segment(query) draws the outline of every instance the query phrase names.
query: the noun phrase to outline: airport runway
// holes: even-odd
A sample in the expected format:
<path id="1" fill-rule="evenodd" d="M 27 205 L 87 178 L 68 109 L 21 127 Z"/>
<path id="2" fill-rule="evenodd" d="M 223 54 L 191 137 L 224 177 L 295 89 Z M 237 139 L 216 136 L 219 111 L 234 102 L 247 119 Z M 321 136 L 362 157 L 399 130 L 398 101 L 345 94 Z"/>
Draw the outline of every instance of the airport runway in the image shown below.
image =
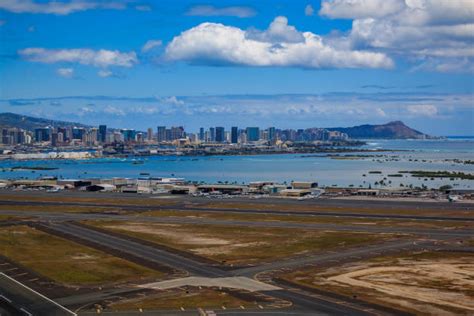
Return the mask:
<path id="1" fill-rule="evenodd" d="M 95 243 L 105 247 L 119 250 L 123 253 L 141 257 L 147 260 L 154 261 L 161 264 L 165 264 L 178 269 L 185 270 L 197 276 L 212 277 L 229 277 L 238 275 L 247 276 L 252 276 L 257 272 L 272 270 L 274 267 L 270 265 L 260 269 L 251 270 L 251 268 L 246 269 L 225 271 L 213 266 L 173 253 L 122 238 L 97 231 L 89 228 L 68 223 L 45 223 L 43 225 L 55 231 L 80 239 Z M 368 315 L 372 314 L 363 311 L 352 306 L 346 305 L 341 302 L 337 303 L 327 300 L 298 292 L 291 291 L 287 289 L 261 292 L 271 296 L 290 301 L 294 304 L 294 308 L 310 311 L 315 311 L 332 315 L 336 314 L 341 315 Z M 373 252 L 378 252 L 382 253 L 386 250 L 403 249 L 413 242 L 401 241 L 397 243 L 382 244 L 377 247 L 366 247 L 355 250 L 347 250 L 341 253 L 330 254 L 323 258 L 327 261 L 333 258 L 341 260 L 346 257 L 346 258 Z M 317 258 L 313 258 L 292 263 L 291 266 L 302 265 L 306 265 L 308 262 Z"/>
<path id="2" fill-rule="evenodd" d="M 100 220 L 112 220 L 132 222 L 138 222 L 184 224 L 218 225 L 227 226 L 261 227 L 307 229 L 341 231 L 380 233 L 403 234 L 408 234 L 421 235 L 429 237 L 449 237 L 468 238 L 474 236 L 474 229 L 443 229 L 407 227 L 386 226 L 376 225 L 354 225 L 306 223 L 278 221 L 247 221 L 216 219 L 202 218 L 180 217 L 139 216 L 89 213 L 67 213 L 35 211 L 0 210 L 0 215 L 14 215 L 26 217 L 34 217 L 43 221 L 56 221 L 54 222 L 69 221 Z"/>
<path id="3" fill-rule="evenodd" d="M 421 249 L 425 249 L 434 247 L 434 241 L 428 240 L 421 242 L 416 242 L 412 240 L 396 240 L 388 242 L 372 245 L 347 249 L 342 252 L 331 251 L 330 253 L 316 254 L 280 260 L 261 265 L 238 269 L 232 271 L 233 274 L 238 275 L 251 277 L 259 273 L 282 269 L 292 268 L 296 268 L 310 265 L 314 266 L 329 265 L 327 264 L 338 265 L 348 261 L 357 261 L 376 256 L 385 255 L 389 253 L 414 250 Z"/>
<path id="4" fill-rule="evenodd" d="M 6 307 L 5 309 L 10 310 L 14 316 L 18 315 L 31 316 L 75 316 L 76 314 L 53 301 L 2 273 L 0 273 L 0 305 L 2 300 Z"/>
<path id="5" fill-rule="evenodd" d="M 130 205 L 102 204 L 83 202 L 73 202 L 27 201 L 16 201 L 0 200 L 0 205 L 5 205 L 46 206 L 54 206 L 58 207 L 71 206 L 106 207 L 120 210 L 141 211 L 170 211 L 168 210 L 177 211 L 218 213 L 233 214 L 244 214 L 292 216 L 338 217 L 347 218 L 397 220 L 410 220 L 422 221 L 426 220 L 437 221 L 449 221 L 474 222 L 474 208 L 474 204 L 466 204 L 461 208 L 457 208 L 454 210 L 473 211 L 473 216 L 450 216 L 448 211 L 453 211 L 452 204 L 445 205 L 442 203 L 446 209 L 447 216 L 415 215 L 385 214 L 377 214 L 354 212 L 346 212 L 330 210 L 312 211 L 282 210 L 260 209 L 245 209 L 227 208 L 223 207 L 219 208 L 210 208 L 193 206 L 188 204 L 178 205 L 155 205 L 151 206 L 137 205 Z M 412 207 L 412 210 L 428 210 L 424 204 L 436 205 L 439 203 L 434 203 L 424 202 Z M 381 203 L 375 203 L 369 210 L 377 209 L 376 205 Z M 365 206 L 372 205 L 373 201 L 366 202 Z M 350 208 L 358 208 L 355 206 L 346 206 Z M 251 200 L 246 203 L 254 203 Z M 319 206 L 321 204 L 312 204 Z M 339 205 L 338 208 L 343 208 Z"/>
<path id="6" fill-rule="evenodd" d="M 225 272 L 221 270 L 197 261 L 153 247 L 144 245 L 139 243 L 112 235 L 85 228 L 80 226 L 67 223 L 51 223 L 43 225 L 52 230 L 84 240 L 93 243 L 105 246 L 112 249 L 118 250 L 124 253 L 128 253 L 133 255 L 158 264 L 162 264 L 182 270 L 186 271 L 192 274 L 208 277 L 221 277 L 226 276 Z"/>

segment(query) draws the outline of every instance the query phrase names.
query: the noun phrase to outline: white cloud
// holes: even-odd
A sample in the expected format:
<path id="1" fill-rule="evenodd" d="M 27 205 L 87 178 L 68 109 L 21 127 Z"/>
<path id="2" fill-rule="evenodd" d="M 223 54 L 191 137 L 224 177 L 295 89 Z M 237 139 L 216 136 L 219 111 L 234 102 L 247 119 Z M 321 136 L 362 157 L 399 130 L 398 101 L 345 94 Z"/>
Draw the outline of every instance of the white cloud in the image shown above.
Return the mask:
<path id="1" fill-rule="evenodd" d="M 126 7 L 125 3 L 107 1 L 99 2 L 79 0 L 67 1 L 63 2 L 59 1 L 39 2 L 31 0 L 2 0 L 0 3 L 0 8 L 15 13 L 39 13 L 44 14 L 67 15 L 71 13 L 94 9 L 123 9 Z"/>
<path id="2" fill-rule="evenodd" d="M 436 64 L 445 64 L 444 58 L 458 57 L 457 63 L 463 63 L 467 60 L 470 69 L 474 64 L 474 2 L 469 0 L 348 0 L 324 0 L 319 14 L 331 18 L 342 18 L 353 19 L 352 28 L 347 36 L 340 36 L 331 39 L 335 45 L 349 47 L 353 49 L 364 48 L 404 57 L 423 62 L 428 57 L 436 57 Z M 442 72 L 443 67 L 439 67 Z"/>
<path id="3" fill-rule="evenodd" d="M 415 116 L 423 116 L 432 117 L 437 115 L 438 114 L 438 110 L 436 106 L 429 104 L 421 104 L 417 105 L 411 105 L 407 106 L 408 113 Z"/>
<path id="4" fill-rule="evenodd" d="M 239 6 L 220 7 L 216 7 L 211 5 L 198 5 L 190 8 L 186 13 L 187 15 L 194 16 L 232 16 L 242 18 L 251 17 L 256 14 L 255 10 L 249 7 Z"/>
<path id="5" fill-rule="evenodd" d="M 184 105 L 184 103 L 181 99 L 180 101 L 176 96 L 170 96 L 172 97 L 163 98 L 162 101 L 163 102 L 166 104 L 177 105 Z"/>
<path id="6" fill-rule="evenodd" d="M 215 23 L 203 23 L 182 33 L 171 41 L 166 48 L 165 57 L 172 61 L 186 61 L 192 63 L 211 64 L 215 65 L 226 64 L 253 66 L 284 66 L 308 68 L 389 68 L 393 66 L 392 60 L 383 53 L 372 52 L 360 50 L 338 49 L 325 42 L 324 38 L 310 32 L 299 33 L 294 27 L 287 25 L 286 17 L 277 17 L 266 31 L 260 32 L 251 31 L 247 32 L 239 28 Z M 301 42 L 296 42 L 297 38 L 301 38 Z"/>
<path id="7" fill-rule="evenodd" d="M 272 21 L 267 30 L 263 31 L 263 32 L 255 30 L 250 30 L 246 32 L 246 37 L 250 39 L 254 39 L 258 41 L 277 43 L 283 42 L 284 43 L 293 43 L 304 42 L 305 39 L 302 33 L 298 32 L 296 28 L 293 26 L 288 25 L 288 19 L 283 16 L 278 16 Z"/>
<path id="8" fill-rule="evenodd" d="M 305 10 L 305 12 L 304 10 L 306 16 L 312 16 L 314 13 L 314 9 L 311 4 L 307 4 L 309 5 L 306 5 Z"/>
<path id="9" fill-rule="evenodd" d="M 148 40 L 144 45 L 141 50 L 143 51 L 141 52 L 147 52 L 153 49 L 162 45 L 162 41 L 160 40 Z"/>
<path id="10" fill-rule="evenodd" d="M 104 68 L 111 66 L 130 67 L 137 63 L 138 63 L 137 57 L 135 52 L 131 52 L 125 53 L 115 50 L 114 51 L 101 49 L 102 50 L 82 49 L 57 49 L 31 48 L 21 49 L 18 53 L 21 57 L 29 61 L 44 63 L 58 63 L 63 62 L 76 63 Z"/>
<path id="11" fill-rule="evenodd" d="M 113 72 L 109 70 L 105 69 L 100 69 L 102 70 L 99 70 L 97 74 L 99 74 L 97 75 L 104 78 L 109 77 L 113 75 Z"/>
<path id="12" fill-rule="evenodd" d="M 375 111 L 376 115 L 380 117 L 386 117 L 387 115 L 384 110 L 380 108 L 376 108 Z"/>
<path id="13" fill-rule="evenodd" d="M 72 68 L 60 68 L 56 71 L 59 76 L 66 78 L 72 78 L 74 75 L 74 69 Z"/>
<path id="14" fill-rule="evenodd" d="M 460 59 L 458 58 L 445 58 L 441 59 L 435 58 L 428 58 L 415 67 L 413 67 L 412 71 L 423 70 L 428 71 L 432 71 L 446 73 L 474 73 L 474 63 L 467 58 Z"/>
<path id="15" fill-rule="evenodd" d="M 404 6 L 404 0 L 323 0 L 319 14 L 332 18 L 337 18 L 354 19 L 383 17 L 400 11 Z"/>
<path id="16" fill-rule="evenodd" d="M 118 107 L 110 105 L 107 105 L 103 110 L 104 113 L 113 115 L 118 116 L 125 116 L 126 113 L 125 112 L 123 109 L 121 109 Z"/>

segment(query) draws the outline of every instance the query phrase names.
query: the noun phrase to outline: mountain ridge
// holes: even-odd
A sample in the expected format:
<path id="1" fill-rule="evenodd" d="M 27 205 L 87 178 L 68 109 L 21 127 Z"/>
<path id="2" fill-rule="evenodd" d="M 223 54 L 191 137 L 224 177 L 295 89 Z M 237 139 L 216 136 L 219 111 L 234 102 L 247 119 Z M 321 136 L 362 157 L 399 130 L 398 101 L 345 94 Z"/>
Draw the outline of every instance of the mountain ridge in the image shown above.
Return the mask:
<path id="1" fill-rule="evenodd" d="M 337 131 L 345 133 L 351 138 L 359 139 L 364 138 L 392 139 L 413 139 L 434 138 L 431 136 L 423 133 L 419 131 L 409 127 L 401 121 L 392 121 L 385 124 L 381 124 L 375 125 L 367 124 L 350 127 L 343 127 L 327 128 L 328 130 L 333 131 Z"/>

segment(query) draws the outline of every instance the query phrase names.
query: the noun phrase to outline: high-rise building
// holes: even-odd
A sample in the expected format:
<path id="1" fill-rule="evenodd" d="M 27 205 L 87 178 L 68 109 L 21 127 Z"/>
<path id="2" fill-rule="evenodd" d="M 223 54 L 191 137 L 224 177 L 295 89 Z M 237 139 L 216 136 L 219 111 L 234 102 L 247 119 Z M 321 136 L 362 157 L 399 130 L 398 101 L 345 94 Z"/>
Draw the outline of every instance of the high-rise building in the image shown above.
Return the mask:
<path id="1" fill-rule="evenodd" d="M 238 143 L 238 127 L 234 126 L 235 127 L 231 127 L 231 143 L 236 144 Z"/>
<path id="2" fill-rule="evenodd" d="M 166 135 L 166 126 L 158 126 L 157 129 L 157 141 L 159 142 L 163 142 L 167 140 Z"/>
<path id="3" fill-rule="evenodd" d="M 77 139 L 82 140 L 86 131 L 85 130 L 84 128 L 76 127 L 75 126 L 72 130 L 72 137 L 73 139 Z"/>
<path id="4" fill-rule="evenodd" d="M 99 141 L 102 143 L 106 143 L 107 131 L 107 126 L 105 125 L 99 125 L 99 129 L 98 140 Z"/>
<path id="5" fill-rule="evenodd" d="M 267 131 L 268 131 L 268 140 L 271 142 L 275 142 L 276 140 L 276 131 L 275 127 L 269 127 Z"/>
<path id="6" fill-rule="evenodd" d="M 184 128 L 181 126 L 177 127 L 171 127 L 171 140 L 175 140 L 179 139 L 184 138 L 185 134 L 184 132 Z"/>
<path id="7" fill-rule="evenodd" d="M 201 127 L 199 131 L 199 140 L 201 141 L 205 141 L 205 132 L 203 127 Z"/>
<path id="8" fill-rule="evenodd" d="M 216 135 L 215 136 L 215 141 L 221 143 L 225 141 L 225 131 L 224 127 L 216 127 L 215 130 Z"/>
<path id="9" fill-rule="evenodd" d="M 51 136 L 51 145 L 54 147 L 56 147 L 58 143 L 58 133 L 52 133 Z"/>
<path id="10" fill-rule="evenodd" d="M 209 130 L 210 134 L 210 140 L 211 142 L 215 142 L 216 138 L 215 128 L 211 127 Z"/>
<path id="11" fill-rule="evenodd" d="M 152 128 L 148 128 L 147 133 L 147 138 L 148 142 L 152 142 L 153 140 L 153 130 Z"/>
<path id="12" fill-rule="evenodd" d="M 123 136 L 124 142 L 134 142 L 136 139 L 136 131 L 132 129 L 122 129 L 121 132 Z"/>
<path id="13" fill-rule="evenodd" d="M 35 131 L 35 139 L 37 142 L 50 141 L 51 137 L 51 128 L 36 128 Z"/>
<path id="14" fill-rule="evenodd" d="M 260 139 L 260 129 L 257 127 L 247 127 L 246 132 L 247 136 L 247 140 L 248 142 L 257 141 Z"/>

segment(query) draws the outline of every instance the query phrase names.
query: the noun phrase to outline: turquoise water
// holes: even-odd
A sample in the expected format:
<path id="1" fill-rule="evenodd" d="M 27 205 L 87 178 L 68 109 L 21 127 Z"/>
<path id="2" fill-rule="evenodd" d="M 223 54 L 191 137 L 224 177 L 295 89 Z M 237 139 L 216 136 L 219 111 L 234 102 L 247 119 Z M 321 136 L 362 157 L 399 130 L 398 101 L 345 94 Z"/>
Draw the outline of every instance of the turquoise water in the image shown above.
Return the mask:
<path id="1" fill-rule="evenodd" d="M 157 177 L 182 177 L 191 181 L 242 183 L 251 181 L 266 180 L 281 182 L 296 180 L 314 181 L 326 186 L 347 186 L 351 185 L 367 187 L 387 176 L 402 170 L 430 170 L 474 172 L 474 165 L 455 163 L 444 159 L 474 160 L 474 139 L 450 139 L 448 140 L 369 140 L 364 149 L 386 149 L 407 150 L 394 152 L 360 153 L 364 155 L 385 155 L 381 158 L 367 158 L 355 160 L 335 160 L 325 156 L 325 154 L 315 155 L 287 154 L 275 155 L 194 157 L 163 156 L 140 158 L 107 158 L 84 160 L 46 160 L 24 161 L 1 161 L 0 167 L 7 168 L 0 174 L 0 178 L 10 178 L 15 179 L 24 178 L 33 179 L 43 176 L 54 176 L 66 178 L 102 178 L 121 177 L 138 178 L 142 172 Z M 437 187 L 448 184 L 461 188 L 474 188 L 474 180 L 420 179 L 405 174 L 402 178 L 388 177 L 385 182 L 392 181 L 388 186 L 398 187 L 400 183 L 418 185 L 424 184 L 430 187 Z M 31 166 L 54 167 L 59 169 L 48 171 L 39 170 L 35 171 L 27 170 L 8 171 L 12 166 Z M 382 174 L 368 174 L 371 170 L 382 171 Z M 132 163 L 138 160 L 143 161 L 143 164 Z"/>

